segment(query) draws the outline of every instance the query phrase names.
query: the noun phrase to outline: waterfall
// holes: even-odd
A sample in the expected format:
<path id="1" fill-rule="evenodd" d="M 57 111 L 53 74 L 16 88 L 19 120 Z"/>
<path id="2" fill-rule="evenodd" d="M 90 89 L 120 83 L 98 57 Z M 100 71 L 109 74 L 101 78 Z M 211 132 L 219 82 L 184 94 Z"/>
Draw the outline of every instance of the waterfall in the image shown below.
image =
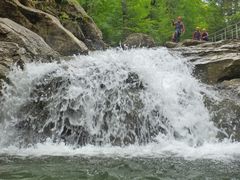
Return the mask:
<path id="1" fill-rule="evenodd" d="M 176 53 L 170 52 L 165 48 L 157 48 L 155 49 L 137 49 L 127 50 L 115 49 L 93 52 L 87 56 L 78 55 L 73 57 L 71 61 L 61 61 L 61 63 L 28 63 L 23 71 L 17 68 L 13 69 L 8 77 L 10 83 L 4 85 L 1 101 L 0 120 L 0 147 L 28 147 L 50 143 L 54 145 L 60 144 L 66 147 L 71 146 L 81 148 L 92 146 L 96 149 L 108 146 L 119 148 L 143 147 L 160 143 L 162 148 L 170 142 L 184 144 L 189 148 L 202 147 L 206 144 L 213 144 L 218 142 L 217 134 L 219 130 L 211 120 L 211 115 L 205 104 L 204 96 L 213 94 L 192 75 L 193 67 L 188 61 Z"/>

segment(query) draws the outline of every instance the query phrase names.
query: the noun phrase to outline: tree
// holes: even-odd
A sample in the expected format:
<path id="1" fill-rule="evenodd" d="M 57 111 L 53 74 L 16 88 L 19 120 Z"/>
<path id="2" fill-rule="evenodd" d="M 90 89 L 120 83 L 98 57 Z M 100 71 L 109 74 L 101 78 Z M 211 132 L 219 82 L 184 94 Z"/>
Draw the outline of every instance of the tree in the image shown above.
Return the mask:
<path id="1" fill-rule="evenodd" d="M 155 39 L 157 43 L 162 44 L 171 39 L 172 33 L 174 32 L 174 28 L 171 24 L 172 19 L 176 19 L 177 16 L 182 16 L 186 27 L 186 32 L 182 38 L 192 38 L 192 33 L 197 26 L 208 29 L 210 33 L 226 26 L 227 23 L 231 23 L 240 20 L 240 4 L 239 0 L 185 0 L 78 0 L 92 18 L 103 32 L 104 40 L 111 45 L 117 45 L 128 35 L 132 33 L 139 32 L 149 34 Z"/>

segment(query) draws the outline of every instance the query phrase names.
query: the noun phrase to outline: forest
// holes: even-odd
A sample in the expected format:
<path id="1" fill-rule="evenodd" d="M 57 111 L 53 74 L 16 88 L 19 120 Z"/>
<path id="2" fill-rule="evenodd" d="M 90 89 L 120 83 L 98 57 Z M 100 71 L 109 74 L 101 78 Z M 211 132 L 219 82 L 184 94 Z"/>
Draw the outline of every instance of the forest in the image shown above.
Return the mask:
<path id="1" fill-rule="evenodd" d="M 78 1 L 86 11 L 94 20 L 103 33 L 104 39 L 109 45 L 117 45 L 129 34 L 137 32 L 145 33 L 153 37 L 159 46 L 160 45 L 171 39 L 174 28 L 170 22 L 180 16 L 182 16 L 186 28 L 186 32 L 183 36 L 183 39 L 191 38 L 195 27 L 206 28 L 210 34 L 224 27 L 229 24 L 232 24 L 240 20 L 240 0 L 78 0 Z"/>

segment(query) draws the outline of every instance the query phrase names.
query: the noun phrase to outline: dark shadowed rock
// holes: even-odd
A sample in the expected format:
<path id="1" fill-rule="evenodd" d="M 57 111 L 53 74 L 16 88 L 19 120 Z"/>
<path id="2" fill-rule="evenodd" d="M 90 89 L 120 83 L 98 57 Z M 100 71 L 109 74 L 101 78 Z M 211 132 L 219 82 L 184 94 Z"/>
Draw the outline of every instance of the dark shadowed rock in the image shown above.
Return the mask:
<path id="1" fill-rule="evenodd" d="M 150 48 L 155 46 L 155 42 L 153 38 L 148 35 L 140 33 L 133 33 L 135 34 L 130 34 L 123 43 L 123 45 L 129 48 L 146 47 Z"/>
<path id="2" fill-rule="evenodd" d="M 89 82 L 87 77 L 83 77 L 73 80 L 82 85 L 82 89 L 87 88 L 85 92 L 84 91 L 74 98 L 68 98 L 68 94 L 73 82 L 70 76 L 59 76 L 54 71 L 43 76 L 38 82 L 34 82 L 30 96 L 27 102 L 19 110 L 17 116 L 19 120 L 14 127 L 19 131 L 18 135 L 20 143 L 27 145 L 45 141 L 48 138 L 52 138 L 57 142 L 63 141 L 67 144 L 83 146 L 87 144 L 98 145 L 110 144 L 118 146 L 123 146 L 136 143 L 143 144 L 154 141 L 154 138 L 160 133 L 167 134 L 165 127 L 156 120 L 160 117 L 167 126 L 167 119 L 161 116 L 158 107 L 154 107 L 149 115 L 144 115 L 141 113 L 144 108 L 143 100 L 140 95 L 144 88 L 143 84 L 136 73 L 130 72 L 119 86 L 113 87 L 100 83 L 93 87 Z M 96 91 L 101 94 L 101 99 L 93 99 L 88 95 L 92 88 Z M 95 112 L 91 115 L 90 111 Z M 98 91 L 94 88 L 100 88 Z M 90 104 L 91 110 L 89 108 Z"/>

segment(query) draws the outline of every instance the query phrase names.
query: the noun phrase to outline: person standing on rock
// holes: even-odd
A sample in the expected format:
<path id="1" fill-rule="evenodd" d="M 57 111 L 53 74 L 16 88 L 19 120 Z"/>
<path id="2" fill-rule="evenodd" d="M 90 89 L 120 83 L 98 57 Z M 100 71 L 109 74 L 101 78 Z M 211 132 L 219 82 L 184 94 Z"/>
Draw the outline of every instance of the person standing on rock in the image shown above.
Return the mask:
<path id="1" fill-rule="evenodd" d="M 206 29 L 203 29 L 202 36 L 201 34 L 201 39 L 204 41 L 209 41 L 208 35 L 208 31 L 207 33 Z"/>
<path id="2" fill-rule="evenodd" d="M 172 41 L 177 43 L 180 42 L 180 38 L 182 33 L 185 33 L 185 28 L 184 24 L 182 20 L 182 18 L 180 15 L 177 19 L 177 21 L 174 21 L 173 19 L 172 24 L 175 28 L 175 31 L 172 38 Z"/>
<path id="3" fill-rule="evenodd" d="M 198 27 L 196 27 L 196 29 L 194 33 L 193 34 L 193 38 L 191 39 L 196 40 L 200 41 L 201 39 L 201 35 L 200 28 Z"/>

